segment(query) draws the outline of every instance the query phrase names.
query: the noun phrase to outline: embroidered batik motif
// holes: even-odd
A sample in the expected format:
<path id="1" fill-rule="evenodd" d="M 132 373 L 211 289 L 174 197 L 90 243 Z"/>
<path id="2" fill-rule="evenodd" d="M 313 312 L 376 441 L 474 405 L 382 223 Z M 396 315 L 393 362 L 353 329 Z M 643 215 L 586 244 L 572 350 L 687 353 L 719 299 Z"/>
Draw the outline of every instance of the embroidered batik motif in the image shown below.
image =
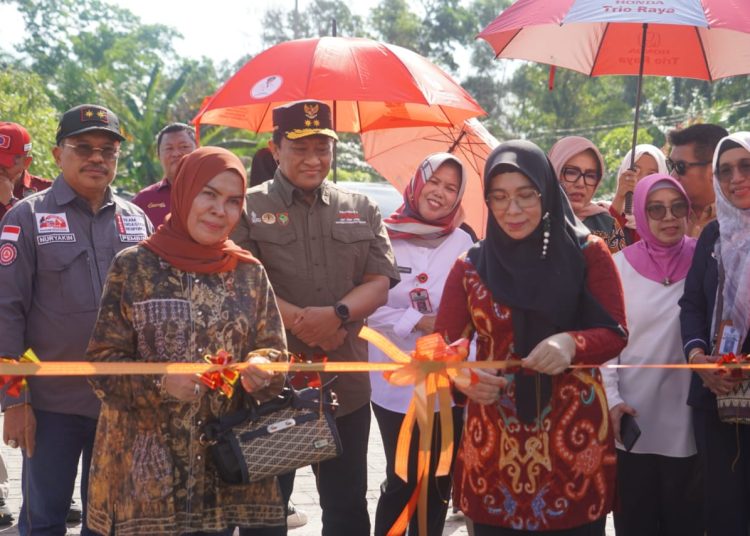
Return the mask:
<path id="1" fill-rule="evenodd" d="M 199 440 L 203 424 L 243 405 L 256 403 L 239 388 L 231 400 L 213 390 L 192 401 L 181 401 L 171 396 L 149 376 L 96 376 L 90 380 L 102 404 L 89 481 L 88 526 L 97 533 L 125 535 L 175 535 L 200 531 L 217 532 L 232 526 L 250 527 L 283 525 L 284 513 L 276 479 L 271 478 L 247 486 L 228 486 L 220 480 L 204 446 Z M 172 267 L 140 245 L 125 251 L 114 260 L 103 295 L 100 312 L 87 352 L 92 361 L 203 362 L 203 356 L 224 349 L 242 362 L 250 351 L 259 348 L 287 349 L 283 327 L 268 279 L 261 265 L 240 263 L 233 272 L 210 274 L 185 273 Z M 283 377 L 256 396 L 260 400 L 270 398 L 280 390 Z"/>
<path id="2" fill-rule="evenodd" d="M 559 530 L 589 523 L 605 515 L 611 508 L 616 460 L 606 400 L 597 368 L 553 376 L 552 398 L 533 423 L 521 423 L 517 417 L 515 399 L 515 375 L 512 370 L 503 374 L 510 381 L 495 405 L 468 404 L 464 430 L 454 470 L 454 501 L 473 521 L 527 531 Z M 477 332 L 477 360 L 514 360 L 511 310 L 494 300 L 471 264 L 465 261 L 463 285 L 467 295 L 472 324 Z"/>

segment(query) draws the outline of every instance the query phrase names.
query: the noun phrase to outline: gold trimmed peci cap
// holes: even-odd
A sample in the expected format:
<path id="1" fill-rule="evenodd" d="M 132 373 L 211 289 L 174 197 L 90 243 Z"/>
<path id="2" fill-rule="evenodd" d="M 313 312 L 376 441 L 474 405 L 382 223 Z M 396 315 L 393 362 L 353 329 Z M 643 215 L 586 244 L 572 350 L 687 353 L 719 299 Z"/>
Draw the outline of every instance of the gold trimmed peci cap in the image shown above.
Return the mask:
<path id="1" fill-rule="evenodd" d="M 274 108 L 272 115 L 274 130 L 279 132 L 288 139 L 293 140 L 315 135 L 323 135 L 338 141 L 338 137 L 332 125 L 332 119 L 330 107 L 325 103 L 314 100 L 306 100 L 291 103 Z"/>

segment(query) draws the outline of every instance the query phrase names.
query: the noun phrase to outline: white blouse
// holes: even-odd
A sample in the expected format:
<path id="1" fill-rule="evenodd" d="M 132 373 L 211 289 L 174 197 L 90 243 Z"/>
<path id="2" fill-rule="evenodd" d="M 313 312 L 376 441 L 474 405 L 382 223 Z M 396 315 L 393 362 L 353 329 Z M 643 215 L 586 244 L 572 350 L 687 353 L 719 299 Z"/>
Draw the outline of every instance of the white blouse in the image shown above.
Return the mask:
<path id="1" fill-rule="evenodd" d="M 368 317 L 368 326 L 382 333 L 401 349 L 407 352 L 414 350 L 416 341 L 423 333 L 412 330 L 424 314 L 436 315 L 438 310 L 446 279 L 457 258 L 474 245 L 468 234 L 460 229 L 456 229 L 438 246 L 433 248 L 420 246 L 418 239 L 393 239 L 392 244 L 401 279 L 400 283 L 389 291 L 387 304 L 381 307 Z M 414 389 L 410 386 L 401 387 L 392 385 L 386 381 L 381 372 L 371 372 L 372 402 L 391 411 L 402 413 L 406 413 Z M 369 362 L 391 362 L 390 358 L 369 342 Z M 422 313 L 417 309 L 421 307 L 428 312 Z M 420 288 L 427 292 L 414 291 Z"/>
<path id="2" fill-rule="evenodd" d="M 690 370 L 644 369 L 612 369 L 602 368 L 604 383 L 610 409 L 623 401 L 637 411 L 636 420 L 642 432 L 631 453 L 654 454 L 675 457 L 687 457 L 696 454 L 691 412 L 687 402 L 691 374 Z M 684 291 L 684 279 L 669 286 L 648 279 L 639 274 L 627 260 L 623 252 L 618 252 L 613 258 L 621 277 L 624 293 L 629 340 L 619 359 L 621 364 L 684 364 L 680 331 L 678 302 Z M 619 358 L 615 358 L 608 363 L 617 363 Z M 618 442 L 617 448 L 624 449 Z"/>

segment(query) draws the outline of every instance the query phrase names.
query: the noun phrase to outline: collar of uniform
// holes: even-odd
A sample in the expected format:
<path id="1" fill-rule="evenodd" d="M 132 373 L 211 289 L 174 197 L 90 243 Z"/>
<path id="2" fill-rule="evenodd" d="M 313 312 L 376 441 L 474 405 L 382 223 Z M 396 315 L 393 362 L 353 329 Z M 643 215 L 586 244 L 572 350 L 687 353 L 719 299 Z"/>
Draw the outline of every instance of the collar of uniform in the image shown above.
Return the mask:
<path id="1" fill-rule="evenodd" d="M 78 194 L 72 189 L 64 179 L 62 173 L 53 183 L 50 188 L 55 198 L 56 203 L 60 206 L 72 203 L 79 198 Z M 112 189 L 108 186 L 104 197 L 104 201 L 101 208 L 103 208 L 113 203 Z"/>
<path id="2" fill-rule="evenodd" d="M 166 177 L 165 176 L 158 184 L 156 188 L 157 191 L 160 191 L 166 188 L 169 189 L 171 186 L 170 182 L 168 181 Z"/>
<path id="3" fill-rule="evenodd" d="M 284 203 L 288 208 L 294 202 L 294 191 L 299 192 L 300 196 L 304 196 L 304 192 L 292 184 L 286 176 L 281 172 L 280 168 L 277 168 L 274 178 L 274 182 L 279 185 L 279 191 Z M 322 202 L 327 205 L 330 203 L 330 196 L 328 188 L 328 181 L 324 179 L 320 186 L 316 190 L 316 196 L 319 197 Z"/>

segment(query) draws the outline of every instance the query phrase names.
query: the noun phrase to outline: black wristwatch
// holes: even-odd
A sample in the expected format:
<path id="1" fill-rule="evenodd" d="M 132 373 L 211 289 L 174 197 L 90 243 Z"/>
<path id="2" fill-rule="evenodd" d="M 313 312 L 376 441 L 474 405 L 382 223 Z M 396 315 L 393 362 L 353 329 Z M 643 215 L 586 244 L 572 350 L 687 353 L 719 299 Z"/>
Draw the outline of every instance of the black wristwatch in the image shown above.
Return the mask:
<path id="1" fill-rule="evenodd" d="M 348 306 L 342 302 L 337 302 L 334 306 L 334 310 L 336 315 L 342 322 L 342 324 L 347 322 L 350 318 L 350 312 Z"/>

